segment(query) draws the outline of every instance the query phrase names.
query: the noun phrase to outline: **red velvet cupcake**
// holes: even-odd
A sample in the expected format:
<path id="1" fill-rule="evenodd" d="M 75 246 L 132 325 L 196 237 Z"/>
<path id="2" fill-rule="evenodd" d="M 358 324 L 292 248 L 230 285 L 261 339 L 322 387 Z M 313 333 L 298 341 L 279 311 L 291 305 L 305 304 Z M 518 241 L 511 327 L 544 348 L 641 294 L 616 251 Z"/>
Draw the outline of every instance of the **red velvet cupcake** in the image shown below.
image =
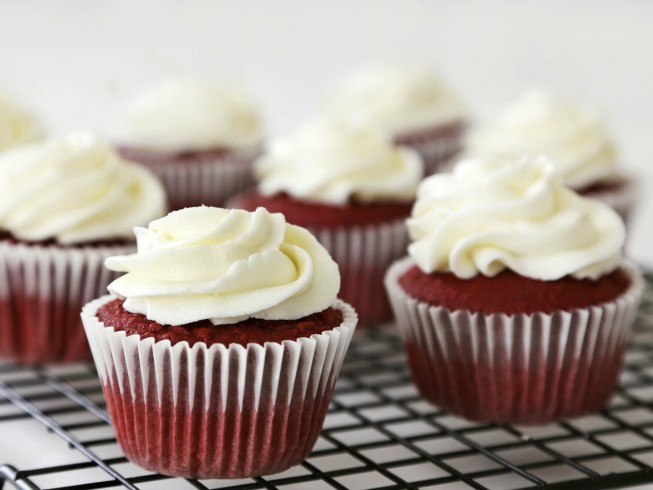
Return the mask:
<path id="1" fill-rule="evenodd" d="M 359 71 L 348 78 L 335 96 L 330 111 L 338 117 L 376 124 L 391 134 L 396 144 L 410 148 L 419 153 L 423 161 L 425 175 L 449 170 L 455 155 L 460 151 L 467 124 L 464 107 L 457 95 L 452 92 L 434 72 L 425 69 L 385 66 L 387 67 L 372 67 Z"/>
<path id="2" fill-rule="evenodd" d="M 254 212 L 201 207 L 184 209 L 136 230 L 139 248 L 136 255 L 110 258 L 106 263 L 110 269 L 127 273 L 108 287 L 113 294 L 88 303 L 81 315 L 100 377 L 117 439 L 131 461 L 149 470 L 190 478 L 240 478 L 277 473 L 301 462 L 310 452 L 319 435 L 342 362 L 356 324 L 356 312 L 344 302 L 335 299 L 340 284 L 337 266 L 322 246 L 302 227 L 287 225 L 282 215 L 259 209 Z"/>
<path id="3" fill-rule="evenodd" d="M 177 79 L 165 82 L 153 88 L 135 101 L 130 114 L 125 142 L 118 147 L 122 156 L 147 166 L 163 181 L 169 198 L 171 209 L 202 205 L 222 205 L 226 199 L 253 184 L 252 165 L 255 159 L 259 155 L 263 140 L 261 118 L 253 102 L 243 94 L 213 86 L 203 81 L 191 79 Z"/>
<path id="4" fill-rule="evenodd" d="M 626 222 L 637 196 L 637 183 L 619 168 L 616 149 L 601 117 L 593 108 L 570 104 L 539 91 L 531 91 L 524 94 L 510 106 L 492 123 L 471 137 L 466 152 L 470 154 L 488 154 L 513 159 L 526 155 L 536 156 L 542 154 L 551 158 L 565 184 L 581 195 L 600 200 L 616 210 Z"/>
<path id="5" fill-rule="evenodd" d="M 308 124 L 289 140 L 279 140 L 257 163 L 256 168 L 260 181 L 257 189 L 237 196 L 228 202 L 228 206 L 252 210 L 261 206 L 273 212 L 282 212 L 288 221 L 308 228 L 329 251 L 339 265 L 342 278 L 341 297 L 357 309 L 362 327 L 391 319 L 391 311 L 383 285 L 383 276 L 390 263 L 403 255 L 408 241 L 404 220 L 409 214 L 422 170 L 420 156 L 411 150 L 394 146 L 385 133 L 374 127 L 336 120 L 320 120 Z"/>
<path id="6" fill-rule="evenodd" d="M 623 223 L 614 211 L 597 201 L 583 198 L 563 186 L 551 162 L 543 158 L 510 162 L 481 157 L 462 161 L 451 175 L 433 176 L 422 183 L 409 225 L 412 240 L 407 257 L 392 265 L 386 277 L 386 286 L 403 336 L 414 381 L 425 398 L 451 412 L 475 420 L 502 423 L 540 424 L 597 411 L 607 404 L 618 383 L 626 344 L 644 286 L 640 273 L 633 266 L 619 258 L 625 235 Z"/>
<path id="7" fill-rule="evenodd" d="M 4 152 L 0 157 L 0 191 L 3 197 L 0 207 L 0 356 L 24 363 L 47 362 L 66 362 L 91 358 L 82 330 L 78 312 L 84 303 L 104 292 L 115 275 L 103 269 L 103 262 L 108 256 L 133 251 L 131 228 L 165 214 L 165 197 L 161 183 L 146 169 L 120 159 L 107 144 L 88 134 L 77 134 L 30 144 Z"/>

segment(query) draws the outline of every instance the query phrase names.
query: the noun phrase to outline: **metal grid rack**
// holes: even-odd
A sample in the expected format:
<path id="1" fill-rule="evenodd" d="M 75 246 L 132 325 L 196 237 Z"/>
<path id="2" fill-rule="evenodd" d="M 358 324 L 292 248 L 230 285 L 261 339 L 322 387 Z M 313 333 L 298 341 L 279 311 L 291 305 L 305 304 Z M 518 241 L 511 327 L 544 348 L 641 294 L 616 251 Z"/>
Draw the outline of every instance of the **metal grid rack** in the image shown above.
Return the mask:
<path id="1" fill-rule="evenodd" d="M 46 443 L 52 461 L 34 453 L 33 464 L 18 468 L 0 460 L 0 489 L 4 481 L 20 489 L 56 488 L 89 489 L 129 487 L 143 489 L 333 489 L 407 489 L 454 490 L 470 488 L 497 490 L 536 488 L 559 489 L 604 489 L 653 482 L 653 281 L 651 277 L 630 347 L 619 391 L 610 406 L 602 413 L 542 427 L 525 427 L 472 423 L 443 412 L 421 400 L 410 380 L 400 341 L 394 329 L 358 334 L 349 351 L 321 437 L 306 462 L 281 474 L 235 481 L 220 480 L 200 481 L 171 478 L 141 470 L 127 461 L 115 440 L 104 405 L 101 389 L 92 364 L 32 368 L 0 363 L 0 447 L 15 446 L 18 453 Z M 8 436 L 10 427 L 16 432 L 21 423 L 28 429 L 30 441 Z"/>

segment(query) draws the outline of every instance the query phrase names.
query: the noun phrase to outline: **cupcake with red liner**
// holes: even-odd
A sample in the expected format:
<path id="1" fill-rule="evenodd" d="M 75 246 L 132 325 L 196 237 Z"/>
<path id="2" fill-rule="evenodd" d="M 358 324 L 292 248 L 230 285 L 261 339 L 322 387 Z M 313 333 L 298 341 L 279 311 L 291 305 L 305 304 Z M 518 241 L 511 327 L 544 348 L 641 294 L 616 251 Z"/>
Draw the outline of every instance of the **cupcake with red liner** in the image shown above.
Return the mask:
<path id="1" fill-rule="evenodd" d="M 409 239 L 403 222 L 409 215 L 422 172 L 420 155 L 410 149 L 395 146 L 387 134 L 374 126 L 335 119 L 319 119 L 306 125 L 290 138 L 275 141 L 255 166 L 259 182 L 257 189 L 239 195 L 228 202 L 228 206 L 250 210 L 262 206 L 273 212 L 282 212 L 289 222 L 308 228 L 329 251 L 339 265 L 342 277 L 341 297 L 355 307 L 363 327 L 391 319 L 392 314 L 383 285 L 383 277 L 389 264 L 404 254 Z"/>
<path id="2" fill-rule="evenodd" d="M 133 102 L 126 124 L 124 142 L 118 147 L 122 156 L 148 166 L 164 183 L 172 209 L 201 205 L 221 205 L 226 199 L 253 184 L 252 164 L 262 148 L 263 134 L 261 117 L 255 104 L 246 94 L 213 85 L 205 81 L 190 78 L 168 80 L 145 92 Z"/>
<path id="3" fill-rule="evenodd" d="M 635 181 L 619 168 L 617 153 L 613 140 L 599 114 L 591 107 L 571 104 L 538 90 L 531 90 L 520 97 L 493 122 L 471 137 L 466 152 L 471 155 L 478 154 L 491 154 L 514 160 L 524 155 L 534 155 L 547 154 L 555 164 L 557 171 L 567 186 L 584 196 L 601 200 L 616 210 L 626 221 L 636 197 L 637 189 Z"/>
<path id="4" fill-rule="evenodd" d="M 105 263 L 110 270 L 127 273 L 108 286 L 112 294 L 91 302 L 83 309 L 82 317 L 119 443 L 130 460 L 148 470 L 190 478 L 241 478 L 280 472 L 299 463 L 309 454 L 319 435 L 329 405 L 334 385 L 356 325 L 356 314 L 350 306 L 336 298 L 339 286 L 338 267 L 325 250 L 306 229 L 286 223 L 284 216 L 259 209 L 253 212 L 202 207 L 180 210 L 136 230 L 138 253 L 110 258 Z"/>
<path id="5" fill-rule="evenodd" d="M 79 317 L 81 306 L 103 292 L 115 275 L 103 269 L 103 260 L 109 256 L 133 250 L 131 230 L 134 226 L 145 223 L 165 213 L 165 195 L 160 182 L 145 168 L 120 159 L 107 144 L 91 134 L 78 133 L 18 147 L 0 154 L 0 333 L 0 355 L 20 362 L 64 362 L 91 358 Z"/>
<path id="6" fill-rule="evenodd" d="M 635 267 L 622 259 L 620 253 L 625 237 L 623 221 L 611 208 L 596 200 L 583 198 L 564 186 L 553 163 L 544 157 L 508 162 L 486 156 L 462 160 L 452 174 L 434 175 L 422 182 L 408 227 L 412 240 L 408 256 L 392 265 L 386 277 L 386 284 L 405 345 L 413 378 L 423 397 L 440 407 L 470 419 L 500 423 L 540 424 L 597 411 L 608 402 L 618 383 L 625 347 L 643 289 L 643 279 Z"/>
<path id="7" fill-rule="evenodd" d="M 0 93 L 0 152 L 4 151 L 23 144 L 29 143 L 43 139 L 44 135 L 44 131 L 40 122 L 30 113 L 22 107 L 13 102 L 7 95 Z"/>
<path id="8" fill-rule="evenodd" d="M 418 152 L 423 159 L 425 175 L 450 169 L 452 158 L 461 149 L 463 136 L 466 128 L 465 108 L 459 97 L 450 89 L 436 73 L 425 68 L 391 66 L 367 67 L 353 74 L 344 82 L 336 94 L 329 110 L 338 117 L 350 118 L 356 121 L 366 121 L 377 125 L 392 135 L 396 144 L 408 147 Z"/>

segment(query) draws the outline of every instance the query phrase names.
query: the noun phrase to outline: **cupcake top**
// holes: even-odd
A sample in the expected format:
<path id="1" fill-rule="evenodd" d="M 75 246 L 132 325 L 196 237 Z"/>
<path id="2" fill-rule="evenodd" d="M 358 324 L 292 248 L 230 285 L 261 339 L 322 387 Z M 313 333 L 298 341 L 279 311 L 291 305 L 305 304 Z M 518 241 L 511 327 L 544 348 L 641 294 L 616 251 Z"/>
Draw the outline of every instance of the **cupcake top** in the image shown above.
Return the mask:
<path id="1" fill-rule="evenodd" d="M 39 241 L 54 240 L 61 244 L 74 244 L 130 237 L 134 226 L 143 224 L 165 213 L 165 195 L 161 184 L 146 168 L 120 159 L 107 143 L 90 133 L 75 133 L 67 136 L 24 145 L 0 154 L 0 228 L 9 232 L 16 238 L 27 241 Z"/>
<path id="2" fill-rule="evenodd" d="M 109 285 L 109 291 L 125 299 L 124 308 L 129 312 L 141 314 L 163 325 L 182 325 L 201 320 L 210 320 L 214 325 L 231 324 L 250 318 L 273 320 L 281 319 L 292 320 L 325 310 L 335 299 L 340 287 L 340 276 L 337 266 L 328 253 L 306 229 L 286 223 L 283 215 L 260 208 L 253 212 L 206 207 L 181 209 L 150 223 L 148 228 L 135 228 L 138 250 L 134 255 L 109 257 L 105 264 L 110 270 L 127 273 Z"/>
<path id="3" fill-rule="evenodd" d="M 544 154 L 548 155 L 556 165 L 556 170 L 562 177 L 566 185 L 579 189 L 598 182 L 612 179 L 617 176 L 615 147 L 599 114 L 591 108 L 567 103 L 541 91 L 531 91 L 524 94 L 511 105 L 494 122 L 471 138 L 468 150 L 468 154 L 491 154 L 508 158 L 518 158 L 525 154 L 535 155 Z"/>
<path id="4" fill-rule="evenodd" d="M 462 121 L 465 114 L 464 106 L 458 97 L 442 80 L 438 75 L 427 69 L 385 66 L 368 68 L 353 74 L 342 86 L 333 100 L 331 110 L 340 117 L 371 121 L 396 136 Z"/>
<path id="5" fill-rule="evenodd" d="M 613 210 L 599 201 L 583 198 L 563 185 L 554 165 L 548 158 L 542 156 L 535 158 L 525 157 L 516 161 L 487 157 L 477 157 L 462 160 L 451 174 L 436 174 L 425 179 L 419 187 L 417 201 L 407 225 L 412 241 L 408 251 L 423 272 L 450 272 L 461 278 L 470 278 L 480 274 L 492 277 L 507 268 L 523 276 L 539 280 L 554 280 L 567 276 L 595 279 L 615 269 L 621 261 L 620 251 L 625 241 L 624 223 Z"/>
<path id="6" fill-rule="evenodd" d="M 0 94 L 0 152 L 16 146 L 35 141 L 43 138 L 44 132 L 40 123 L 28 112 L 11 101 L 7 96 Z"/>
<path id="7" fill-rule="evenodd" d="M 263 137 L 262 120 L 255 103 L 244 93 L 213 85 L 205 81 L 196 79 L 171 79 L 158 84 L 133 101 L 126 123 L 127 143 L 132 146 L 166 152 L 199 151 L 223 148 L 228 149 L 249 149 L 260 145 Z"/>
<path id="8" fill-rule="evenodd" d="M 288 139 L 280 139 L 274 142 L 268 152 L 259 159 L 255 168 L 259 181 L 258 191 L 265 195 L 284 193 L 302 200 L 342 205 L 352 200 L 361 202 L 390 201 L 412 201 L 422 174 L 422 163 L 420 157 L 412 150 L 395 146 L 385 132 L 371 125 L 342 120 L 322 119 L 309 123 Z"/>

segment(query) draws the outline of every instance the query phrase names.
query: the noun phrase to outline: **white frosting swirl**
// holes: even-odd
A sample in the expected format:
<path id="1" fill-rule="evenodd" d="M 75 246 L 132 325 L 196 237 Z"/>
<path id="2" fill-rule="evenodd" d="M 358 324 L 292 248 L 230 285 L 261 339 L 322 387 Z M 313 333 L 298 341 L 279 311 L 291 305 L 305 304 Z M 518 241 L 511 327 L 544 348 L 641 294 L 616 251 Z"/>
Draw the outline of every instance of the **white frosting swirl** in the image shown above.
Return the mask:
<path id="1" fill-rule="evenodd" d="M 449 271 L 462 278 L 471 278 L 479 273 L 492 277 L 507 267 L 520 275 L 540 280 L 555 280 L 567 275 L 579 278 L 596 278 L 613 270 L 620 261 L 620 251 L 625 239 L 624 224 L 613 210 L 599 201 L 583 198 L 564 186 L 555 172 L 554 164 L 545 157 L 525 158 L 515 162 L 486 157 L 463 159 L 452 174 L 437 174 L 425 179 L 418 190 L 418 197 L 407 225 L 413 242 L 409 247 L 409 253 L 424 272 Z"/>
<path id="2" fill-rule="evenodd" d="M 436 74 L 426 69 L 393 67 L 388 66 L 368 68 L 352 75 L 343 85 L 333 100 L 331 109 L 337 116 L 369 121 L 375 123 L 394 135 L 398 135 L 428 129 L 442 125 L 462 121 L 465 114 L 464 106 L 456 94 L 452 92 Z"/>
<path id="3" fill-rule="evenodd" d="M 338 268 L 328 253 L 306 229 L 286 223 L 283 214 L 271 214 L 262 207 L 253 212 L 204 207 L 182 209 L 151 223 L 148 228 L 135 228 L 138 250 L 135 255 L 111 257 L 105 262 L 108 269 L 127 273 L 109 285 L 110 292 L 125 298 L 124 308 L 129 312 L 145 314 L 149 319 L 165 325 L 180 325 L 207 319 L 216 325 L 234 323 L 249 318 L 293 320 L 327 309 L 335 299 L 341 283 Z"/>
<path id="4" fill-rule="evenodd" d="M 7 97 L 0 94 L 0 152 L 19 145 L 39 140 L 43 138 L 44 132 L 41 125 L 31 114 L 15 104 Z"/>
<path id="5" fill-rule="evenodd" d="M 561 175 L 566 185 L 578 189 L 591 184 L 616 177 L 616 152 L 612 141 L 599 115 L 591 108 L 567 104 L 540 91 L 530 91 L 523 95 L 501 115 L 494 123 L 471 138 L 468 153 L 473 154 L 490 154 L 502 157 L 515 159 L 527 154 L 534 156 L 542 154 L 549 156 L 556 165 L 557 172 Z"/>
<path id="6" fill-rule="evenodd" d="M 260 145 L 262 140 L 262 123 L 260 115 L 253 101 L 243 93 L 215 86 L 203 81 L 194 79 L 174 79 L 163 82 L 142 95 L 133 102 L 127 121 L 127 142 L 134 146 L 162 151 L 206 150 L 220 148 L 248 149 Z"/>
<path id="7" fill-rule="evenodd" d="M 415 152 L 406 148 L 396 147 L 384 132 L 368 125 L 361 125 L 350 122 L 324 119 L 312 122 L 304 127 L 288 140 L 277 140 L 266 154 L 256 163 L 256 170 L 259 180 L 259 191 L 266 195 L 282 192 L 301 199 L 334 204 L 344 204 L 351 199 L 363 202 L 386 201 L 412 201 L 422 174 L 422 161 Z"/>
<path id="8" fill-rule="evenodd" d="M 69 136 L 28 144 L 0 154 L 0 228 L 8 231 L 17 238 L 29 241 L 55 240 L 63 244 L 80 243 L 132 236 L 132 228 L 165 214 L 165 195 L 162 185 L 150 171 L 143 167 L 120 159 L 107 143 L 88 133 L 76 133 Z"/>

